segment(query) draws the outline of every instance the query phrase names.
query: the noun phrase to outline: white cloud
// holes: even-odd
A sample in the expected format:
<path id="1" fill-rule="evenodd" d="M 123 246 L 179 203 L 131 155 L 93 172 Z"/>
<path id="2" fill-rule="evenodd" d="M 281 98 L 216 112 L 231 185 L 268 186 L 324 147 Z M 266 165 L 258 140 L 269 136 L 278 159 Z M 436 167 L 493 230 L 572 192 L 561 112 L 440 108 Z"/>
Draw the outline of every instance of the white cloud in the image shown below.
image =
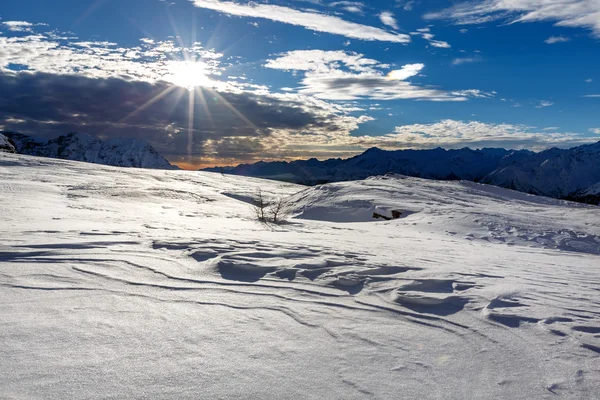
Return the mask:
<path id="1" fill-rule="evenodd" d="M 593 138 L 586 137 L 575 133 L 536 132 L 533 127 L 502 123 L 498 124 L 475 121 L 460 121 L 447 119 L 434 123 L 405 125 L 395 127 L 394 132 L 385 136 L 373 137 L 366 136 L 357 138 L 357 140 L 368 146 L 375 145 L 386 148 L 430 148 L 434 147 L 457 148 L 468 146 L 473 148 L 490 147 L 521 148 L 529 148 L 535 150 L 541 150 L 552 146 L 569 147 L 585 143 L 593 142 Z"/>
<path id="2" fill-rule="evenodd" d="M 554 105 L 554 103 L 550 101 L 549 101 L 544 100 L 540 101 L 539 105 L 536 106 L 536 108 L 542 108 L 549 107 Z"/>
<path id="3" fill-rule="evenodd" d="M 25 32 L 32 33 L 35 26 L 46 26 L 46 24 L 34 24 L 30 22 L 24 21 L 5 21 L 0 24 L 5 26 L 9 31 L 16 32 Z"/>
<path id="4" fill-rule="evenodd" d="M 396 0 L 395 2 L 395 6 L 396 8 L 400 7 L 405 11 L 411 11 L 416 3 L 418 3 L 414 0 L 405 1 L 401 0 Z"/>
<path id="5" fill-rule="evenodd" d="M 571 40 L 567 37 L 561 36 L 550 36 L 549 38 L 544 41 L 547 44 L 563 43 Z"/>
<path id="6" fill-rule="evenodd" d="M 490 98 L 494 97 L 497 93 L 496 91 L 489 92 L 485 92 L 477 89 L 468 89 L 470 90 L 453 91 L 452 94 L 456 96 L 470 97 L 475 98 Z"/>
<path id="7" fill-rule="evenodd" d="M 340 7 L 349 12 L 360 14 L 364 14 L 363 13 L 364 4 L 360 2 L 354 1 L 339 1 L 328 4 L 331 7 Z"/>
<path id="8" fill-rule="evenodd" d="M 591 133 L 598 134 L 600 135 L 600 128 L 590 128 L 589 130 Z"/>
<path id="9" fill-rule="evenodd" d="M 402 43 L 410 43 L 410 35 L 391 33 L 379 28 L 360 24 L 344 20 L 336 16 L 298 10 L 288 7 L 269 4 L 252 3 L 242 4 L 228 1 L 210 0 L 191 0 L 196 7 L 214 10 L 225 14 L 243 17 L 261 18 L 302 27 L 314 31 L 328 33 L 368 41 L 380 41 Z"/>
<path id="10" fill-rule="evenodd" d="M 583 95 L 582 97 L 591 98 L 600 98 L 600 94 L 591 94 L 587 95 Z"/>
<path id="11" fill-rule="evenodd" d="M 465 57 L 463 58 L 457 58 L 453 59 L 452 64 L 453 65 L 460 65 L 468 63 L 472 63 L 479 62 L 481 61 L 481 57 Z"/>
<path id="12" fill-rule="evenodd" d="M 38 72 L 61 75 L 73 74 L 93 78 L 112 78 L 117 77 L 121 79 L 154 82 L 161 80 L 168 80 L 176 84 L 181 83 L 181 77 L 173 78 L 173 71 L 181 71 L 183 75 L 189 75 L 196 71 L 202 71 L 204 75 L 220 75 L 223 69 L 220 65 L 222 54 L 203 48 L 198 42 L 189 48 L 181 48 L 172 41 L 156 41 L 144 38 L 140 39 L 141 45 L 133 47 L 120 47 L 114 43 L 70 40 L 54 40 L 50 34 L 31 34 L 26 36 L 12 37 L 0 36 L 0 73 L 16 74 L 15 65 L 21 70 L 33 73 Z M 183 62 L 186 56 L 192 58 L 194 62 L 190 63 Z M 210 83 L 211 79 L 206 78 L 204 83 Z"/>
<path id="13" fill-rule="evenodd" d="M 483 97 L 483 92 L 476 90 L 470 90 L 451 92 L 420 86 L 405 80 L 418 74 L 426 65 L 419 63 L 403 65 L 400 69 L 389 71 L 390 65 L 380 63 L 376 60 L 365 58 L 362 54 L 340 51 L 306 50 L 286 52 L 273 59 L 267 61 L 265 67 L 269 68 L 294 71 L 303 71 L 304 75 L 300 82 L 302 86 L 297 89 L 298 93 L 314 96 L 321 99 L 332 100 L 350 100 L 367 99 L 378 100 L 411 99 L 437 101 L 464 101 L 471 97 Z"/>
<path id="14" fill-rule="evenodd" d="M 593 80 L 592 78 L 589 78 L 585 80 L 586 83 L 590 83 L 594 81 Z"/>
<path id="15" fill-rule="evenodd" d="M 416 64 L 410 64 L 404 65 L 401 69 L 397 70 L 393 70 L 388 73 L 388 78 L 395 80 L 404 80 L 416 75 L 426 66 L 420 62 Z"/>
<path id="16" fill-rule="evenodd" d="M 391 27 L 396 30 L 399 29 L 396 19 L 394 17 L 393 13 L 392 13 L 388 11 L 384 11 L 379 14 L 379 17 L 382 23 L 387 26 Z"/>
<path id="17" fill-rule="evenodd" d="M 340 63 L 352 71 L 368 73 L 375 73 L 374 66 L 382 66 L 377 60 L 366 58 L 361 54 L 353 52 L 341 51 L 307 50 L 296 50 L 287 52 L 274 59 L 267 60 L 266 68 L 301 71 L 311 71 L 327 73 L 337 69 Z"/>
<path id="18" fill-rule="evenodd" d="M 465 34 L 469 31 L 467 30 L 469 29 L 463 28 L 459 30 L 460 33 Z"/>
<path id="19" fill-rule="evenodd" d="M 497 20 L 507 20 L 513 23 L 518 23 L 542 21 L 555 21 L 557 26 L 586 28 L 591 30 L 595 36 L 600 36 L 600 1 L 596 0 L 479 0 L 472 2 L 464 2 L 438 12 L 428 13 L 423 17 L 427 19 L 451 19 L 457 24 L 479 24 Z"/>
<path id="20" fill-rule="evenodd" d="M 450 48 L 451 46 L 450 44 L 444 41 L 436 40 L 434 39 L 435 35 L 431 33 L 430 32 L 430 28 L 426 27 L 427 28 L 421 28 L 416 30 L 416 32 L 412 32 L 409 34 L 419 36 L 428 41 L 429 43 L 432 47 L 443 48 Z"/>
<path id="21" fill-rule="evenodd" d="M 560 127 L 556 127 L 555 126 L 551 127 L 547 127 L 542 129 L 544 131 L 556 131 L 560 129 Z"/>

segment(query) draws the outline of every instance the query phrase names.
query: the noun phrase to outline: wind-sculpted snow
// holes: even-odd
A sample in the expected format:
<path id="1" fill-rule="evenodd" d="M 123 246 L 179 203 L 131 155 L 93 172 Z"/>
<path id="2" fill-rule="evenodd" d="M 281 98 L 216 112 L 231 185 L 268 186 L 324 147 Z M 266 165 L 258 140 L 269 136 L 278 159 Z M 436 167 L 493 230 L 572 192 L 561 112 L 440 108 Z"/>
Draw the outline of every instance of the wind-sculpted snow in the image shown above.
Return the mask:
<path id="1" fill-rule="evenodd" d="M 451 399 L 478 398 L 544 399 L 558 395 L 568 398 L 594 398 L 600 390 L 600 241 L 599 208 L 465 182 L 440 182 L 395 176 L 310 187 L 210 173 L 126 169 L 2 153 L 0 157 L 0 371 L 0 398 L 292 398 L 337 399 L 388 398 Z M 257 223 L 249 204 L 259 186 L 267 197 L 285 196 L 293 205 L 295 217 L 283 225 Z M 393 210 L 403 211 L 399 220 L 373 221 L 374 210 L 387 215 Z"/>

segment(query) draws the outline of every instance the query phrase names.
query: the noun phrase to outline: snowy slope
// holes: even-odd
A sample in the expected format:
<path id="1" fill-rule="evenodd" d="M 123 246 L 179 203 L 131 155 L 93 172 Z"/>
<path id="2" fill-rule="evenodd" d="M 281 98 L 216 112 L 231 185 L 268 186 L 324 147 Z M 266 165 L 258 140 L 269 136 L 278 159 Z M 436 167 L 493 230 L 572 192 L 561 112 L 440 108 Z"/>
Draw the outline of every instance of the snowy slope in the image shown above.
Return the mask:
<path id="1" fill-rule="evenodd" d="M 115 166 L 160 169 L 177 169 L 157 153 L 146 141 L 129 138 L 116 138 L 105 141 L 98 139 L 86 134 L 76 133 L 70 133 L 48 141 L 42 142 L 25 135 L 5 132 L 4 134 L 12 138 L 17 146 L 17 152 L 21 154 L 88 162 L 92 163 Z"/>
<path id="2" fill-rule="evenodd" d="M 0 162 L 0 398 L 182 398 L 380 399 L 403 398 L 433 399 L 508 398 L 513 399 L 594 398 L 600 390 L 600 208 L 532 196 L 495 187 L 463 182 L 441 182 L 396 176 L 310 187 L 203 172 L 128 169 L 1 153 Z M 267 195 L 290 198 L 295 217 L 280 227 L 256 223 L 248 203 L 259 186 Z M 395 208 L 404 212 L 399 220 L 375 222 L 368 216 L 375 210 L 385 214 Z"/>
<path id="3" fill-rule="evenodd" d="M 523 191 L 529 193 L 539 194 L 559 198 L 566 198 L 578 191 L 586 189 L 591 186 L 600 182 L 600 142 L 594 144 L 584 145 L 566 150 L 553 148 L 533 155 L 511 165 L 498 169 L 482 179 L 482 182 Z"/>
<path id="4" fill-rule="evenodd" d="M 500 165 L 518 160 L 532 153 L 527 151 L 512 151 L 501 149 L 492 149 L 472 150 L 467 148 L 455 150 L 445 150 L 440 148 L 429 150 L 407 150 L 387 151 L 376 148 L 372 148 L 359 155 L 346 160 L 336 159 L 321 161 L 314 159 L 304 161 L 259 163 L 226 168 L 211 168 L 206 171 L 225 172 L 231 174 L 285 180 L 298 183 L 309 184 L 363 179 L 370 176 L 379 175 L 390 172 L 432 179 L 458 179 L 477 180 L 492 172 Z"/>
<path id="5" fill-rule="evenodd" d="M 8 138 L 1 134 L 0 135 L 0 152 L 16 153 L 14 152 L 16 152 L 15 148 L 12 143 L 11 144 Z"/>

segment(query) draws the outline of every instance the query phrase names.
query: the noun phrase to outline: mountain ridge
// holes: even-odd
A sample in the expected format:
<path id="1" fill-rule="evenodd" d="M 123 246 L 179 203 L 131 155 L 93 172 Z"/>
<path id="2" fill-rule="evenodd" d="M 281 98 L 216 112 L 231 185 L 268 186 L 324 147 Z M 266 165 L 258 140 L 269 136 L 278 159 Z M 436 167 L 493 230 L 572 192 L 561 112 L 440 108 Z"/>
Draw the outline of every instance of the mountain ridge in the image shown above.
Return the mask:
<path id="1" fill-rule="evenodd" d="M 347 159 L 336 158 L 320 161 L 313 159 L 306 160 L 267 162 L 262 161 L 252 164 L 241 164 L 235 167 L 206 168 L 202 170 L 286 181 L 309 185 L 364 179 L 373 176 L 393 173 L 422 178 L 444 180 L 464 180 L 490 184 L 527 193 L 596 204 L 600 203 L 597 192 L 592 187 L 600 186 L 600 142 L 567 149 L 552 148 L 538 153 L 527 150 L 509 150 L 498 148 L 471 149 L 467 147 L 447 150 L 442 148 L 423 150 L 385 150 L 373 147 L 358 155 Z"/>
<path id="2" fill-rule="evenodd" d="M 179 169 L 172 165 L 165 159 L 146 141 L 132 138 L 115 138 L 104 141 L 86 134 L 78 133 L 70 133 L 45 141 L 39 140 L 33 137 L 19 133 L 0 131 L 0 144 L 4 137 L 8 143 L 12 142 L 16 153 L 44 157 L 72 160 L 112 166 L 158 169 Z"/>

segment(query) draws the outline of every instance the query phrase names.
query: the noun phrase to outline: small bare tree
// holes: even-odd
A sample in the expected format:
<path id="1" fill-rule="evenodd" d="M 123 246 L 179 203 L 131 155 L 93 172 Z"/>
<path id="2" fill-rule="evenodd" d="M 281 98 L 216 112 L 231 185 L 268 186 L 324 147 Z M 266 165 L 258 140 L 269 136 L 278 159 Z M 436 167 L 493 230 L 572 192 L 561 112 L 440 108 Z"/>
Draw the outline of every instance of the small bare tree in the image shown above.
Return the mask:
<path id="1" fill-rule="evenodd" d="M 284 198 L 281 197 L 270 203 L 267 211 L 272 223 L 278 224 L 284 222 L 288 218 L 290 213 L 290 209 L 289 204 Z"/>
<path id="2" fill-rule="evenodd" d="M 255 195 L 253 209 L 255 213 L 257 219 L 262 222 L 267 222 L 267 213 L 269 205 L 269 202 L 267 201 L 260 188 L 258 188 Z"/>
<path id="3" fill-rule="evenodd" d="M 276 224 L 280 224 L 286 221 L 286 220 L 290 215 L 290 211 L 289 203 L 282 197 L 272 200 L 268 199 L 264 194 L 260 188 L 258 188 L 255 194 L 254 199 L 253 210 L 258 221 L 266 223 L 270 222 Z"/>

